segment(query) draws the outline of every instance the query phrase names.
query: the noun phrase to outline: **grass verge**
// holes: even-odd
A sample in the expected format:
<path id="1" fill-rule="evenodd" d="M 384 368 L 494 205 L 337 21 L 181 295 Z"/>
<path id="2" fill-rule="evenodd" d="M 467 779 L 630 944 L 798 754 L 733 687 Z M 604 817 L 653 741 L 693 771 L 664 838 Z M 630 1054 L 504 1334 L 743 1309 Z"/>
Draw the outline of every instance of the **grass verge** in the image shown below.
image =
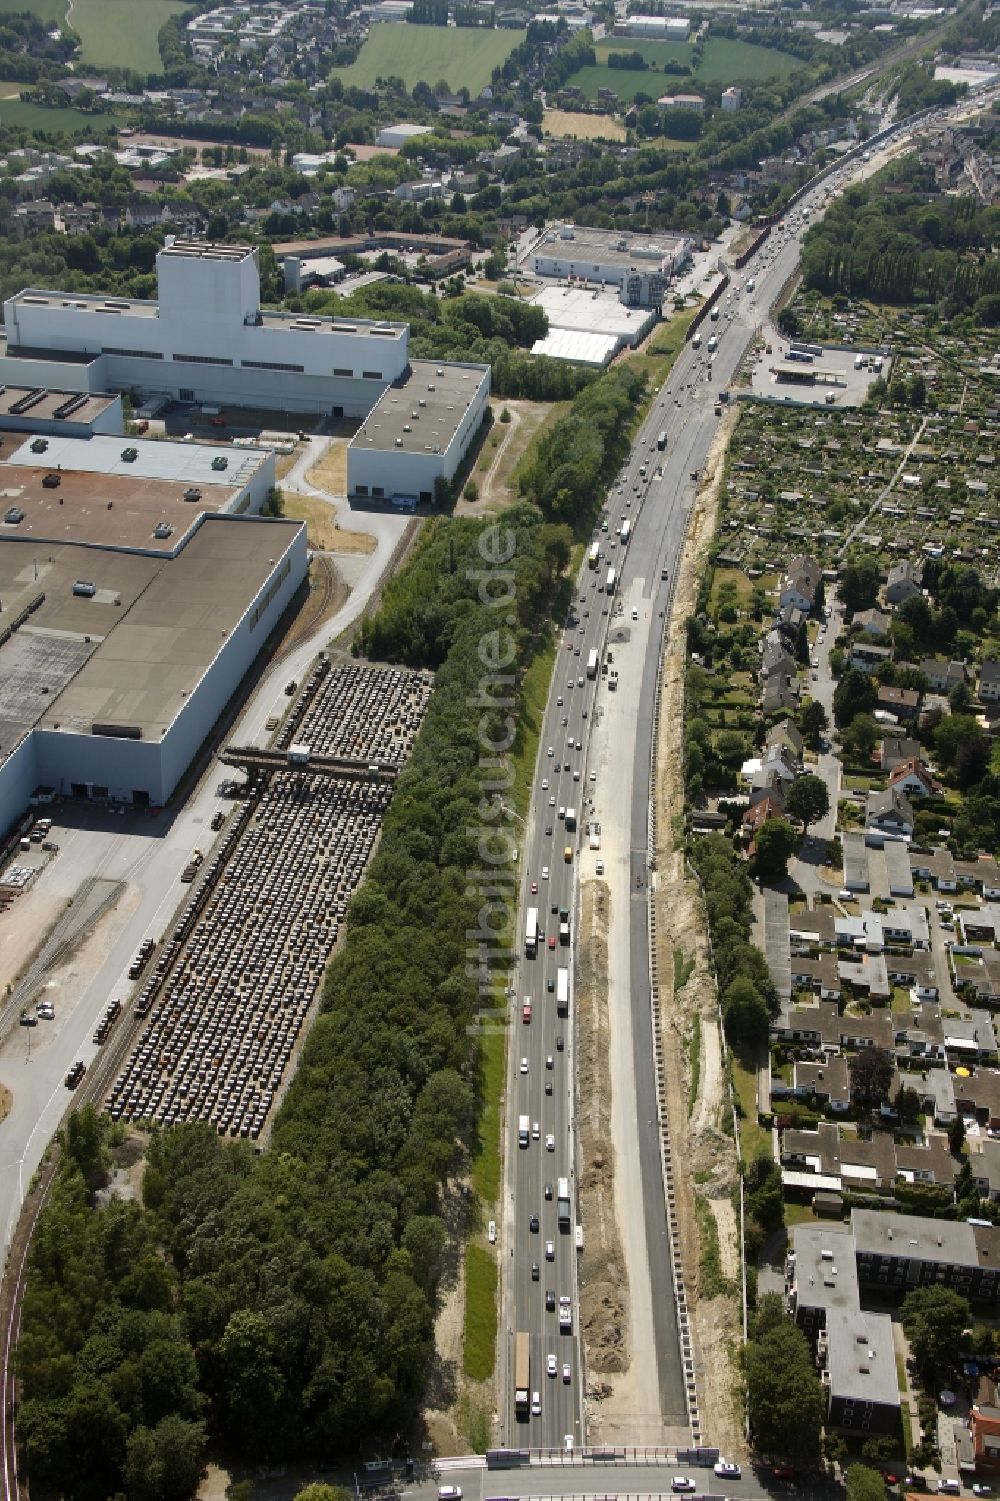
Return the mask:
<path id="1" fill-rule="evenodd" d="M 502 1177 L 501 1126 L 501 1112 L 506 1066 L 506 1029 L 490 1027 L 482 1036 L 479 1059 L 479 1080 L 482 1105 L 478 1125 L 478 1149 L 471 1165 L 473 1191 L 483 1206 L 494 1206 L 500 1194 Z"/>
<path id="2" fill-rule="evenodd" d="M 699 1295 L 706 1299 L 732 1294 L 734 1290 L 731 1280 L 726 1278 L 722 1270 L 721 1255 L 717 1223 L 708 1202 L 697 1192 L 694 1198 L 700 1245 L 699 1268 Z"/>
<path id="3" fill-rule="evenodd" d="M 525 674 L 523 682 L 523 707 L 512 752 L 514 775 L 512 795 L 514 805 L 523 819 L 526 815 L 530 800 L 540 734 L 549 687 L 557 650 L 557 643 L 554 635 L 545 647 L 536 654 Z"/>
<path id="4" fill-rule="evenodd" d="M 693 1112 L 698 1096 L 700 1084 L 701 1026 L 701 1018 L 697 1014 L 692 1018 L 687 1050 L 691 1069 L 688 1104 L 688 1115 Z"/>
<path id="5" fill-rule="evenodd" d="M 758 1123 L 756 1096 L 756 1074 L 751 1070 L 746 1068 L 736 1057 L 732 1055 L 732 1071 L 733 1085 L 741 1111 L 740 1128 L 741 1155 L 744 1165 L 750 1164 L 758 1154 L 771 1153 L 771 1135 Z"/>
<path id="6" fill-rule="evenodd" d="M 471 1380 L 484 1381 L 492 1379 L 495 1363 L 498 1298 L 498 1275 L 496 1261 L 492 1254 L 478 1245 L 469 1245 L 466 1254 L 466 1281 L 463 1364 L 465 1373 Z"/>
<path id="7" fill-rule="evenodd" d="M 687 959 L 680 948 L 674 948 L 674 989 L 676 993 L 684 987 L 690 978 L 695 966 L 694 958 Z"/>

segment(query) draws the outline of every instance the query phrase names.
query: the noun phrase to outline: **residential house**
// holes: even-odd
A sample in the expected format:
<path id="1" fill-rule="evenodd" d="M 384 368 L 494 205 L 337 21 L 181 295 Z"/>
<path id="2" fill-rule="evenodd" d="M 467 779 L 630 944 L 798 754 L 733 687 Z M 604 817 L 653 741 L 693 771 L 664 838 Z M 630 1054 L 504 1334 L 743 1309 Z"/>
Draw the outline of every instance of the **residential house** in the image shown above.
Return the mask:
<path id="1" fill-rule="evenodd" d="M 913 809 L 906 796 L 893 787 L 883 791 L 872 791 L 867 796 L 865 822 L 866 830 L 893 837 L 908 839 L 912 837 L 914 824 Z"/>
<path id="2" fill-rule="evenodd" d="M 795 661 L 778 632 L 772 630 L 766 637 L 763 644 L 760 676 L 763 679 L 775 677 L 790 677 L 795 675 L 796 671 Z"/>
<path id="3" fill-rule="evenodd" d="M 965 662 L 947 661 L 938 658 L 926 657 L 919 664 L 919 669 L 924 675 L 932 691 L 947 695 L 957 686 L 967 681 Z"/>
<path id="4" fill-rule="evenodd" d="M 851 1095 L 848 1062 L 842 1055 L 836 1055 L 826 1061 L 796 1060 L 793 1065 L 793 1089 L 796 1096 L 814 1099 L 817 1103 L 834 1114 L 846 1114 L 850 1108 Z"/>
<path id="5" fill-rule="evenodd" d="M 816 584 L 812 582 L 808 573 L 802 570 L 795 572 L 790 570 L 781 581 L 779 599 L 782 610 L 790 606 L 806 613 L 811 611 L 815 595 Z"/>
<path id="6" fill-rule="evenodd" d="M 779 788 L 768 788 L 760 798 L 749 806 L 743 816 L 741 826 L 744 836 L 753 837 L 768 819 L 782 816 L 784 811 L 784 800 Z"/>
<path id="7" fill-rule="evenodd" d="M 902 763 L 920 755 L 920 743 L 915 739 L 897 736 L 888 736 L 881 741 L 879 749 L 879 764 L 882 770 L 891 772 Z"/>
<path id="8" fill-rule="evenodd" d="M 921 593 L 918 572 L 914 565 L 907 559 L 893 565 L 889 572 L 887 584 L 884 591 L 885 602 L 894 607 Z"/>
<path id="9" fill-rule="evenodd" d="M 893 715 L 900 720 L 912 720 L 917 718 L 920 709 L 921 695 L 917 690 L 884 685 L 879 687 L 876 697 L 876 709 Z"/>
<path id="10" fill-rule="evenodd" d="M 810 989 L 824 1000 L 839 1000 L 841 988 L 835 955 L 825 950 L 814 957 L 798 953 L 790 955 L 790 978 L 794 989 Z"/>
<path id="11" fill-rule="evenodd" d="M 887 635 L 891 621 L 889 616 L 877 608 L 872 608 L 856 613 L 853 617 L 852 624 L 856 627 L 870 635 L 878 637 L 883 637 Z"/>
<path id="12" fill-rule="evenodd" d="M 869 674 L 873 672 L 885 662 L 891 660 L 892 656 L 891 648 L 874 643 L 856 640 L 851 643 L 849 659 L 849 665 Z"/>
<path id="13" fill-rule="evenodd" d="M 941 790 L 923 762 L 917 757 L 912 757 L 898 764 L 889 774 L 889 786 L 903 793 L 910 798 L 936 795 Z"/>
<path id="14" fill-rule="evenodd" d="M 798 706 L 799 694 L 797 681 L 793 676 L 785 674 L 774 674 L 767 677 L 762 690 L 761 699 L 762 708 L 765 713 L 794 710 Z"/>
<path id="15" fill-rule="evenodd" d="M 793 720 L 787 718 L 780 721 L 770 729 L 765 739 L 765 747 L 778 746 L 783 746 L 792 753 L 796 762 L 801 765 L 804 751 L 804 739 Z"/>
<path id="16" fill-rule="evenodd" d="M 857 1275 L 860 1286 L 901 1293 L 920 1286 L 941 1285 L 952 1288 L 975 1302 L 996 1303 L 1000 1294 L 1000 1228 L 863 1209 L 853 1209 L 851 1219 Z"/>
<path id="17" fill-rule="evenodd" d="M 969 1422 L 974 1461 L 977 1474 L 995 1475 L 1000 1473 L 1000 1403 L 996 1381 L 988 1375 L 980 1374 L 976 1398 L 972 1405 Z"/>
<path id="18" fill-rule="evenodd" d="M 1000 703 L 1000 662 L 993 659 L 985 659 L 981 665 L 978 689 L 979 700 L 986 703 Z"/>

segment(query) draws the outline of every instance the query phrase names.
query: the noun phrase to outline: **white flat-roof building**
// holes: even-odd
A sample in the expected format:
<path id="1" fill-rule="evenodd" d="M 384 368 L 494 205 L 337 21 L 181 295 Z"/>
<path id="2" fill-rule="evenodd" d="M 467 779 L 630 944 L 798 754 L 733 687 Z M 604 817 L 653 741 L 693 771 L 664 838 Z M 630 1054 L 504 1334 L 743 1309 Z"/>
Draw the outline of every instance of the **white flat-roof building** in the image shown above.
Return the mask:
<path id="1" fill-rule="evenodd" d="M 532 356 L 543 356 L 602 369 L 609 363 L 619 348 L 619 341 L 614 335 L 587 332 L 565 328 L 550 328 L 549 334 L 533 343 L 531 350 Z"/>
<path id="2" fill-rule="evenodd" d="M 625 29 L 628 36 L 677 41 L 687 41 L 690 29 L 690 21 L 684 17 L 672 17 L 637 15 L 631 15 L 625 23 Z"/>
<path id="3" fill-rule="evenodd" d="M 683 269 L 691 258 L 692 242 L 685 236 L 662 235 L 651 237 L 555 222 L 548 226 L 534 247 L 532 258 L 535 275 L 561 278 L 590 286 L 618 286 L 620 301 L 629 307 L 660 307 L 668 280 Z"/>
<path id="4" fill-rule="evenodd" d="M 386 390 L 348 446 L 348 493 L 352 498 L 432 503 L 437 478 L 452 481 L 468 448 L 484 420 L 490 389 L 490 367 L 486 365 L 414 361 L 407 382 Z"/>
<path id="5" fill-rule="evenodd" d="M 13 619 L 30 619 L 31 628 L 10 633 L 0 646 L 0 829 L 10 828 L 38 786 L 73 796 L 118 799 L 143 804 L 162 804 L 169 797 L 305 577 L 308 563 L 305 528 L 301 523 L 201 514 L 176 548 L 159 553 L 101 543 L 103 507 L 99 507 L 91 535 L 67 543 L 55 526 L 40 547 L 38 535 L 0 535 L 0 591 Z M 137 538 L 146 533 L 158 507 L 144 507 L 140 493 L 129 518 Z"/>
<path id="6" fill-rule="evenodd" d="M 268 409 L 354 415 L 366 415 L 385 388 L 405 374 L 408 364 L 408 325 L 355 319 L 313 318 L 262 310 L 256 248 L 179 239 L 167 243 L 157 256 L 158 302 L 28 288 L 5 301 L 6 349 L 0 357 L 0 382 L 81 390 L 133 390 L 183 400 Z"/>
<path id="7" fill-rule="evenodd" d="M 576 287 L 547 286 L 531 299 L 533 305 L 543 309 L 548 320 L 550 335 L 559 332 L 570 331 L 613 338 L 614 342 L 613 353 L 624 346 L 636 347 L 655 325 L 657 316 L 656 307 L 624 305 L 620 297 Z"/>
<path id="8" fill-rule="evenodd" d="M 407 122 L 400 122 L 394 125 L 384 127 L 378 131 L 375 142 L 377 146 L 397 148 L 402 147 L 410 140 L 432 132 L 432 126 Z"/>

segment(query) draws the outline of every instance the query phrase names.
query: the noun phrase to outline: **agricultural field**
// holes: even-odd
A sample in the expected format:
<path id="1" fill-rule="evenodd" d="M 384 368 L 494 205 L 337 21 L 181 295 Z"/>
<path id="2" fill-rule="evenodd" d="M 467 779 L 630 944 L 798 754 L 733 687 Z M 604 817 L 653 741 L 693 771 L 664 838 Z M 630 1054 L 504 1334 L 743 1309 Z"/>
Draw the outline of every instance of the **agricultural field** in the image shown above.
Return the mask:
<path id="1" fill-rule="evenodd" d="M 705 44 L 703 59 L 696 73 L 697 80 L 703 83 L 720 83 L 726 86 L 739 81 L 758 82 L 773 78 L 786 78 L 805 65 L 799 58 L 779 50 L 721 37 L 710 37 Z"/>
<path id="2" fill-rule="evenodd" d="M 66 0 L 0 0 L 0 15 L 4 14 L 29 12 L 37 16 L 41 21 L 62 26 L 66 15 Z"/>
<path id="3" fill-rule="evenodd" d="M 444 27 L 381 22 L 373 26 L 355 63 L 333 71 L 345 84 L 369 89 L 379 78 L 400 77 L 409 91 L 421 80 L 433 87 L 444 78 L 453 92 L 465 86 L 474 98 L 490 83 L 493 69 L 502 64 L 524 38 L 524 31 Z"/>
<path id="4" fill-rule="evenodd" d="M 98 132 L 102 134 L 111 126 L 121 124 L 121 117 L 110 114 L 96 114 L 81 111 L 72 107 L 50 108 L 17 98 L 0 98 L 0 126 L 16 128 L 20 127 L 33 132 L 76 135 L 85 134 L 93 137 Z"/>
<path id="5" fill-rule="evenodd" d="M 158 73 L 162 67 L 158 46 L 158 32 L 167 20 L 186 8 L 179 0 L 71 0 L 67 18 L 69 23 L 81 36 L 81 61 L 89 66 L 106 67 L 115 66 L 132 69 L 142 73 Z"/>
<path id="6" fill-rule="evenodd" d="M 692 44 L 685 42 L 661 41 L 627 37 L 616 37 L 596 42 L 594 48 L 598 65 L 605 65 L 610 53 L 639 53 L 651 68 L 662 72 L 664 66 L 668 61 L 689 65 L 694 50 Z"/>
<path id="7" fill-rule="evenodd" d="M 545 135 L 557 138 L 573 138 L 583 140 L 609 140 L 625 142 L 626 132 L 622 122 L 605 115 L 552 109 L 543 112 L 543 131 Z"/>

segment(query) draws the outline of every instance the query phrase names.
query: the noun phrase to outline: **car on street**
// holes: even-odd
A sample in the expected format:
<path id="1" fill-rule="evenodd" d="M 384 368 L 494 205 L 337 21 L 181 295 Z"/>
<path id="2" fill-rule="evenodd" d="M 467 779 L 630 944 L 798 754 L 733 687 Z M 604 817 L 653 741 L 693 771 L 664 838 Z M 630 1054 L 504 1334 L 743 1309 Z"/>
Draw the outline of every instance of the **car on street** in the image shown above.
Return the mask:
<path id="1" fill-rule="evenodd" d="M 547 1201 L 551 1201 L 553 1196 L 553 1184 L 548 1180 L 544 1185 L 544 1197 Z"/>
<path id="2" fill-rule="evenodd" d="M 528 1060 L 527 1057 L 522 1057 L 520 1064 L 520 1073 L 525 1076 L 529 1070 Z"/>
<path id="3" fill-rule="evenodd" d="M 526 1001 L 522 1007 L 522 1020 L 524 1024 L 530 1024 L 532 1017 L 532 1005 L 530 1001 Z"/>
<path id="4" fill-rule="evenodd" d="M 552 824 L 545 825 L 545 834 L 550 837 L 552 834 Z M 554 799 L 550 799 L 550 803 L 554 804 Z"/>
<path id="5" fill-rule="evenodd" d="M 531 1409 L 532 1415 L 539 1416 L 541 1413 L 541 1404 L 540 1395 L 537 1391 L 532 1393 Z"/>
<path id="6" fill-rule="evenodd" d="M 531 895 L 537 895 L 538 890 L 538 886 L 536 881 L 532 881 L 531 886 Z"/>
<path id="7" fill-rule="evenodd" d="M 562 1379 L 565 1384 L 570 1384 L 571 1380 L 571 1368 L 568 1363 L 564 1363 L 562 1369 Z"/>
<path id="8" fill-rule="evenodd" d="M 545 1296 L 545 1305 L 547 1311 L 555 1311 L 556 1302 L 554 1290 L 547 1288 Z"/>
<path id="9" fill-rule="evenodd" d="M 529 1221 L 529 1228 L 531 1233 L 538 1233 L 539 1227 L 539 1219 L 537 1214 L 531 1214 Z"/>
<path id="10" fill-rule="evenodd" d="M 546 1055 L 545 1065 L 546 1069 L 551 1070 L 554 1068 L 554 1058 L 552 1054 Z"/>
<path id="11" fill-rule="evenodd" d="M 554 754 L 554 747 L 550 745 L 547 749 L 547 755 L 551 758 Z"/>
<path id="12" fill-rule="evenodd" d="M 557 1051 L 564 1051 L 564 1039 L 561 1033 L 556 1038 L 556 1047 Z"/>
<path id="13" fill-rule="evenodd" d="M 539 1124 L 536 1120 L 532 1125 L 532 1140 L 540 1140 L 540 1128 Z"/>
<path id="14" fill-rule="evenodd" d="M 554 1134 L 550 1133 L 546 1135 L 545 1142 L 545 1149 L 549 1152 L 554 1152 L 555 1148 L 555 1139 Z"/>
<path id="15" fill-rule="evenodd" d="M 549 1353 L 547 1357 L 547 1374 L 551 1379 L 557 1376 L 557 1363 L 555 1353 Z"/>
<path id="16" fill-rule="evenodd" d="M 697 1488 L 696 1483 L 692 1478 L 684 1476 L 677 1475 L 672 1478 L 671 1485 L 672 1492 L 677 1493 L 693 1493 Z"/>
<path id="17" fill-rule="evenodd" d="M 549 867 L 546 865 L 542 867 L 542 880 L 549 880 Z"/>
<path id="18" fill-rule="evenodd" d="M 461 1486 L 451 1485 L 445 1485 L 438 1488 L 438 1501 L 462 1501 L 463 1492 Z"/>
<path id="19" fill-rule="evenodd" d="M 716 1476 L 724 1478 L 741 1478 L 741 1468 L 737 1463 L 720 1458 L 714 1466 L 714 1472 Z"/>
<path id="20" fill-rule="evenodd" d="M 549 976 L 546 981 L 546 988 L 548 993 L 552 993 L 555 988 L 555 983 L 553 977 Z"/>
<path id="21" fill-rule="evenodd" d="M 547 1240 L 545 1244 L 545 1257 L 547 1261 L 554 1261 L 554 1242 L 551 1240 Z"/>
<path id="22" fill-rule="evenodd" d="M 539 1281 L 540 1277 L 540 1267 L 538 1263 L 533 1262 L 531 1265 L 531 1277 L 533 1281 Z"/>
<path id="23" fill-rule="evenodd" d="M 543 778 L 542 783 L 542 790 L 548 790 L 549 786 L 549 782 L 548 778 Z"/>
<path id="24" fill-rule="evenodd" d="M 554 951 L 556 947 L 556 940 L 555 935 L 550 935 L 548 939 L 548 948 Z"/>

